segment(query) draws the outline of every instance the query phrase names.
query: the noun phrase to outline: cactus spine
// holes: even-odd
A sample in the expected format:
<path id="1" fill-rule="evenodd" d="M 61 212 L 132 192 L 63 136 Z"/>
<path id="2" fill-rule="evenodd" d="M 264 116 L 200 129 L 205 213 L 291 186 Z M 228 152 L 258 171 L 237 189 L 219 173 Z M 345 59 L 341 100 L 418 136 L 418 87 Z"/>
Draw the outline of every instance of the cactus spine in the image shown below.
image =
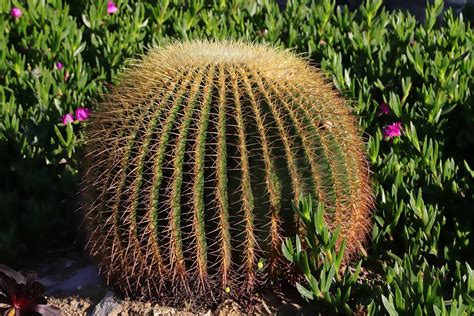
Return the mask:
<path id="1" fill-rule="evenodd" d="M 260 259 L 267 259 L 267 270 L 272 273 L 278 270 L 280 262 L 280 246 L 282 238 L 302 231 L 290 208 L 290 200 L 304 193 L 311 194 L 326 206 L 328 225 L 333 228 L 340 224 L 347 243 L 348 258 L 360 249 L 369 225 L 371 194 L 367 166 L 363 153 L 363 146 L 356 123 L 349 109 L 320 73 L 290 52 L 265 46 L 231 42 L 221 43 L 197 41 L 172 45 L 152 51 L 125 71 L 121 84 L 112 90 L 93 116 L 86 132 L 88 139 L 86 171 L 84 175 L 82 206 L 89 237 L 88 248 L 99 259 L 108 280 L 130 295 L 157 298 L 169 303 L 178 302 L 184 299 L 198 301 L 206 305 L 218 302 L 227 295 L 250 293 L 265 275 L 256 271 Z"/>

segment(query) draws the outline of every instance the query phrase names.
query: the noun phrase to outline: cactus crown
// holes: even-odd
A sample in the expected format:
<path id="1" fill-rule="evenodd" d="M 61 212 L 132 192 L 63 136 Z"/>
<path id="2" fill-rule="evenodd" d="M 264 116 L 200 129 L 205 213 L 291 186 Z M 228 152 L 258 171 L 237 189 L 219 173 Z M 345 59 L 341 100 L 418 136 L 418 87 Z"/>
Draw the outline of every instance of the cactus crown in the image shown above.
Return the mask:
<path id="1" fill-rule="evenodd" d="M 120 85 L 111 91 L 92 118 L 86 132 L 88 139 L 88 161 L 84 178 L 83 206 L 89 238 L 88 248 L 101 262 L 108 280 L 130 295 L 157 298 L 168 303 L 199 299 L 202 304 L 212 304 L 231 294 L 237 296 L 251 292 L 261 279 L 269 276 L 259 270 L 265 258 L 265 271 L 272 273 L 279 269 L 281 237 L 304 232 L 291 210 L 290 200 L 304 193 L 310 194 L 325 205 L 328 214 L 325 222 L 332 228 L 339 224 L 347 241 L 347 256 L 351 256 L 360 248 L 369 227 L 371 196 L 367 166 L 363 153 L 363 146 L 356 123 L 344 101 L 325 80 L 321 73 L 290 52 L 263 45 L 228 42 L 223 43 L 197 41 L 174 44 L 152 51 L 125 71 Z"/>

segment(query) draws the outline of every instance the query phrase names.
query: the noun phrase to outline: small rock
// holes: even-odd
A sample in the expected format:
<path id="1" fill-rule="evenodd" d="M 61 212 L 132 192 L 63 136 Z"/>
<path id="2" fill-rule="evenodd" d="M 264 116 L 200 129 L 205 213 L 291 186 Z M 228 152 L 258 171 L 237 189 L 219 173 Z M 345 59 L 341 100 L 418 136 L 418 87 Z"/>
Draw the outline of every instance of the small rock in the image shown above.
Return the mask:
<path id="1" fill-rule="evenodd" d="M 108 291 L 104 297 L 94 308 L 93 313 L 92 311 L 92 316 L 118 316 L 122 309 L 121 305 L 116 299 L 111 291 Z"/>
<path id="2" fill-rule="evenodd" d="M 66 268 L 71 268 L 73 266 L 74 262 L 74 261 L 69 259 L 65 259 L 64 258 L 63 263 Z"/>
<path id="3" fill-rule="evenodd" d="M 153 309 L 153 316 L 166 316 L 175 315 L 176 313 L 175 309 L 169 307 L 165 307 L 155 306 Z"/>

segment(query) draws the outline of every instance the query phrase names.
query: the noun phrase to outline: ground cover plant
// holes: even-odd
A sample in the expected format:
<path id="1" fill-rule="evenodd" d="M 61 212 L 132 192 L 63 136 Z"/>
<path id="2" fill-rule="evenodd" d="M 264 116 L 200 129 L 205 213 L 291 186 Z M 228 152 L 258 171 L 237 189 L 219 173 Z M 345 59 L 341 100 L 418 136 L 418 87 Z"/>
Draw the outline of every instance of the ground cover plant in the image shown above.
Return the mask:
<path id="1" fill-rule="evenodd" d="M 47 304 L 47 301 L 44 295 L 45 287 L 37 281 L 37 277 L 35 273 L 24 271 L 17 272 L 6 266 L 0 264 L 0 312 L 7 316 L 18 315 L 32 315 L 59 316 L 61 313 L 57 307 Z"/>
<path id="2" fill-rule="evenodd" d="M 343 308 L 347 314 L 363 310 L 376 314 L 405 315 L 422 314 L 445 315 L 472 314 L 474 296 L 472 228 L 473 224 L 473 157 L 467 153 L 474 143 L 472 95 L 472 25 L 462 17 L 454 17 L 449 11 L 439 18 L 442 2 L 437 0 L 427 8 L 427 21 L 421 22 L 402 12 L 388 13 L 377 0 L 365 3 L 354 12 L 328 1 L 290 1 L 284 11 L 271 1 L 163 1 L 158 5 L 153 1 L 135 1 L 95 2 L 55 1 L 1 1 L 0 6 L 0 200 L 0 248 L 2 261 L 13 262 L 23 257 L 27 251 L 74 239 L 73 214 L 78 170 L 81 160 L 82 127 L 97 98 L 119 80 L 117 75 L 126 65 L 126 60 L 173 39 L 212 38 L 230 38 L 278 44 L 304 54 L 331 76 L 334 84 L 352 104 L 367 143 L 367 152 L 372 172 L 375 207 L 372 230 L 362 259 L 360 279 L 375 280 L 372 285 L 359 288 L 353 285 Z M 341 284 L 336 282 L 328 288 L 336 297 Z"/>

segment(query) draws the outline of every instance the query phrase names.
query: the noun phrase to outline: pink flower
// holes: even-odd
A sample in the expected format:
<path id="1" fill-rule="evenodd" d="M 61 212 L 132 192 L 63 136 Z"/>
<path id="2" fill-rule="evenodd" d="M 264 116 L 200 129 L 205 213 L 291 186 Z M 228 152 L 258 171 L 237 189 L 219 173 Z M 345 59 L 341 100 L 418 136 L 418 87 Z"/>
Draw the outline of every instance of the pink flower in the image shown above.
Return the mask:
<path id="1" fill-rule="evenodd" d="M 387 125 L 383 127 L 383 134 L 385 138 L 390 139 L 392 138 L 401 136 L 401 130 L 402 126 L 400 125 L 403 123 L 399 122 L 394 122 L 394 123 Z"/>
<path id="2" fill-rule="evenodd" d="M 55 64 L 58 71 L 59 69 L 59 71 L 63 69 L 63 64 L 61 62 L 56 62 Z"/>
<path id="3" fill-rule="evenodd" d="M 11 16 L 15 18 L 16 19 L 20 18 L 22 15 L 22 13 L 20 9 L 16 7 L 13 7 L 11 10 Z"/>
<path id="4" fill-rule="evenodd" d="M 382 101 L 379 105 L 378 112 L 379 115 L 384 115 L 382 114 L 388 115 L 390 112 L 390 108 L 388 104 Z"/>
<path id="5" fill-rule="evenodd" d="M 63 124 L 65 124 L 66 126 L 66 124 L 74 122 L 74 118 L 72 114 L 68 113 L 69 114 L 66 114 L 62 116 L 62 120 Z"/>
<path id="6" fill-rule="evenodd" d="M 76 109 L 75 115 L 77 120 L 80 121 L 84 121 L 88 119 L 91 113 L 91 110 L 87 108 L 82 108 L 80 107 Z"/>
<path id="7" fill-rule="evenodd" d="M 118 10 L 118 8 L 113 1 L 108 1 L 107 6 L 107 13 L 109 14 L 113 14 L 117 12 Z"/>

